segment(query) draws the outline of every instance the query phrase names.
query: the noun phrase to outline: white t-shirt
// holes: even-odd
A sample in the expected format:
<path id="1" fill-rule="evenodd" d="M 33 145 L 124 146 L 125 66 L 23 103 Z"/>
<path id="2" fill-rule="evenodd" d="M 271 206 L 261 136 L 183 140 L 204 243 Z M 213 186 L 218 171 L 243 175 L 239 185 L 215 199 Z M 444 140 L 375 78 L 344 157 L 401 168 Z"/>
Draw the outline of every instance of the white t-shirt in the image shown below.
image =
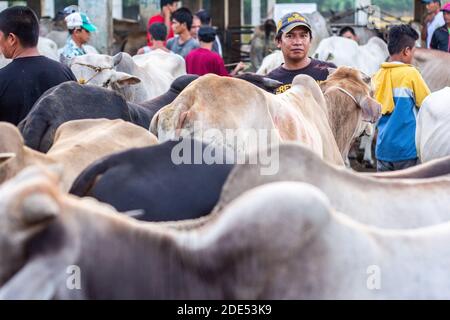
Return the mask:
<path id="1" fill-rule="evenodd" d="M 430 48 L 430 45 L 434 31 L 438 28 L 446 24 L 443 16 L 443 12 L 441 10 L 428 25 L 427 28 L 427 41 L 426 39 L 427 48 Z"/>

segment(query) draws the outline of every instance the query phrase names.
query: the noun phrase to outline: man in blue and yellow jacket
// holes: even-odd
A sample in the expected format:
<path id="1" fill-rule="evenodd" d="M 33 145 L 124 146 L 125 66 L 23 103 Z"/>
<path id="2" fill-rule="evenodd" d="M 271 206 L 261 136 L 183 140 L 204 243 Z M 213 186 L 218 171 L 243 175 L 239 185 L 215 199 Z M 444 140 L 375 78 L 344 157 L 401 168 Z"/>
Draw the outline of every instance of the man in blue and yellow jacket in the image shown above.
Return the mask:
<path id="1" fill-rule="evenodd" d="M 382 116 L 378 124 L 378 133 L 376 149 L 377 165 L 377 171 L 390 171 L 408 168 L 417 164 L 417 154 L 415 142 L 416 120 L 418 109 L 430 91 L 418 70 L 410 64 L 412 60 L 415 47 L 415 42 L 420 35 L 408 25 L 397 25 L 390 30 L 388 48 L 390 55 L 389 62 L 383 63 L 380 70 L 374 75 L 375 95 L 376 100 L 382 105 Z"/>

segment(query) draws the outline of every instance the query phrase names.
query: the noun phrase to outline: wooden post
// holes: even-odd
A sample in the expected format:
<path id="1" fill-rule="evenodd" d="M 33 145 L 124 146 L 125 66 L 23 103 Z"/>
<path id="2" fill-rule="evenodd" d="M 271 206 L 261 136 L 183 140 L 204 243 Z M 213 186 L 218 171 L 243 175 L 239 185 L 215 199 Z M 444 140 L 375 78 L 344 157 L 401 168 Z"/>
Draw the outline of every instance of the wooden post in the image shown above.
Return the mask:
<path id="1" fill-rule="evenodd" d="M 27 0 L 27 6 L 33 10 L 40 19 L 41 16 L 41 0 Z"/>
<path id="2" fill-rule="evenodd" d="M 94 25 L 98 28 L 98 31 L 92 34 L 92 37 L 90 43 L 92 45 L 101 53 L 106 54 L 110 54 L 112 49 L 113 31 L 112 2 L 112 0 L 79 0 L 79 7 L 81 12 L 86 13 L 89 18 Z"/>
<path id="3" fill-rule="evenodd" d="M 426 10 L 425 4 L 422 3 L 421 0 L 414 0 L 414 21 L 417 22 L 422 23 L 422 20 L 425 13 L 425 8 Z"/>

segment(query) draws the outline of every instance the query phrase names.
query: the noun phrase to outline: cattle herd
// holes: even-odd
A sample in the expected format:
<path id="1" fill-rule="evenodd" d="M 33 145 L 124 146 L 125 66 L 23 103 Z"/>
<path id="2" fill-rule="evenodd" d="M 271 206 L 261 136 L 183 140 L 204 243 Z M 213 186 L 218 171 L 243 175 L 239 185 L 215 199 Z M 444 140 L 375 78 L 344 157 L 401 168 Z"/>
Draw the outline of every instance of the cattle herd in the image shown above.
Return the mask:
<path id="1" fill-rule="evenodd" d="M 360 46 L 348 39 L 329 37 L 317 44 L 314 57 L 337 64 L 326 81 L 318 84 L 308 76 L 300 75 L 295 78 L 291 89 L 276 96 L 272 91 L 281 84 L 264 76 L 282 62 L 282 54 L 276 52 L 268 56 L 257 73 L 245 73 L 236 77 L 202 76 L 187 75 L 183 58 L 160 51 L 133 57 L 124 52 L 111 56 L 93 53 L 67 61 L 79 82 L 62 83 L 43 94 L 18 127 L 0 122 L 0 299 L 424 299 L 450 298 L 450 217 L 450 76 L 448 55 L 418 48 L 414 60 L 433 92 L 424 102 L 417 119 L 416 145 L 421 164 L 409 169 L 388 173 L 355 172 L 346 164 L 351 147 L 356 138 L 366 133 L 369 150 L 382 108 L 373 97 L 371 77 L 388 55 L 386 44 L 377 37 Z M 57 47 L 48 39 L 40 38 L 40 53 L 58 59 Z M 9 62 L 0 58 L 0 67 Z"/>

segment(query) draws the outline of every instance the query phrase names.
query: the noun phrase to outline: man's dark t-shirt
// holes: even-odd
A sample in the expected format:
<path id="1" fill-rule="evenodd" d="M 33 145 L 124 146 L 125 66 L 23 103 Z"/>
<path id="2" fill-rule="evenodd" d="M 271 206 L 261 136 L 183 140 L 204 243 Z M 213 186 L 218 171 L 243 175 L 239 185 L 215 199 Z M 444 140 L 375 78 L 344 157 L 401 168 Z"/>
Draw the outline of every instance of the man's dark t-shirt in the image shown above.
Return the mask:
<path id="1" fill-rule="evenodd" d="M 334 64 L 314 59 L 311 58 L 310 64 L 304 68 L 299 69 L 295 70 L 287 70 L 281 66 L 274 70 L 269 73 L 267 77 L 272 79 L 277 80 L 283 83 L 276 91 L 276 95 L 284 92 L 291 88 L 291 85 L 295 76 L 302 74 L 309 75 L 319 83 L 327 79 L 328 75 L 329 75 L 328 68 L 337 68 Z"/>
<path id="2" fill-rule="evenodd" d="M 76 81 L 76 78 L 69 68 L 60 63 L 43 56 L 34 56 L 14 59 L 12 62 L 0 70 L 0 121 L 5 121 L 16 125 L 27 116 L 33 105 L 44 92 L 53 87 L 61 83 L 68 81 Z"/>

